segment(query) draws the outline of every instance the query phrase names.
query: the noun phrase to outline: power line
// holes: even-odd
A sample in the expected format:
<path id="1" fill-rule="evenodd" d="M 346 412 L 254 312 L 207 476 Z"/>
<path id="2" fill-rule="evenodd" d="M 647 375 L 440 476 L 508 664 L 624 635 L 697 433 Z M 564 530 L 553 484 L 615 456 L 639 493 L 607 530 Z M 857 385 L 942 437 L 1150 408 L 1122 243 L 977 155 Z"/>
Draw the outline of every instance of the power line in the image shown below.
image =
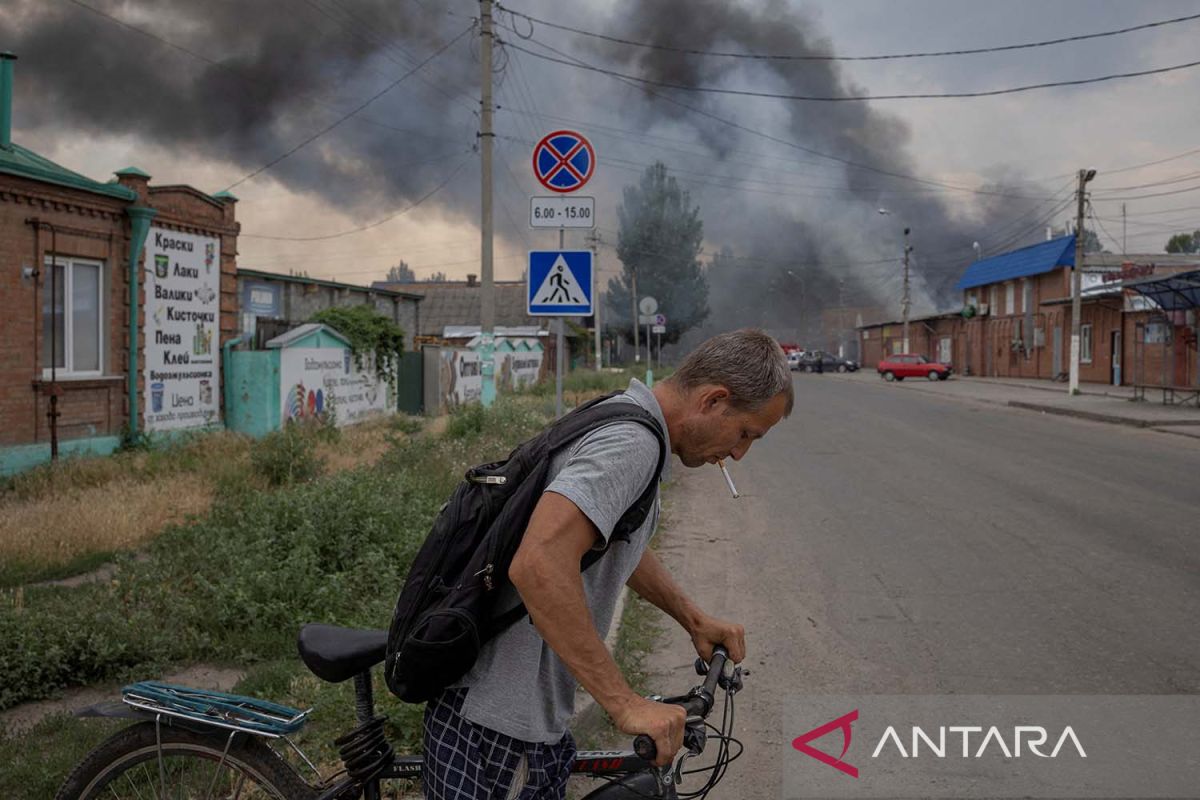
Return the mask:
<path id="1" fill-rule="evenodd" d="M 1097 228 L 1111 241 L 1118 252 L 1124 252 L 1125 248 L 1117 239 L 1110 234 L 1104 226 L 1099 217 L 1096 216 L 1094 207 L 1089 199 L 1088 204 L 1089 217 Z"/>
<path id="2" fill-rule="evenodd" d="M 396 44 L 383 42 L 367 36 L 362 30 L 335 16 L 314 0 L 304 0 L 308 5 L 333 22 L 355 38 L 364 43 L 371 49 L 379 50 L 384 57 L 398 66 L 407 67 L 417 62 L 417 58 Z M 444 88 L 417 74 L 417 79 L 452 101 L 461 103 L 473 115 L 476 110 L 472 104 L 461 99 L 463 96 L 470 97 L 466 90 L 457 90 L 454 95 Z M 365 29 L 372 29 L 368 22 L 355 15 L 336 0 L 333 0 L 335 6 L 353 20 L 359 21 Z M 389 49 L 399 52 L 409 63 L 402 63 L 387 52 Z"/>
<path id="3" fill-rule="evenodd" d="M 414 209 L 443 188 L 455 177 L 470 158 L 470 153 L 464 158 L 446 178 L 430 191 L 408 206 L 388 216 L 367 225 L 333 234 L 308 237 L 292 237 L 260 235 L 243 233 L 238 235 L 242 238 L 249 238 L 276 241 L 320 241 L 338 238 L 368 230 L 379 226 Z"/>
<path id="4" fill-rule="evenodd" d="M 775 136 L 725 118 L 686 103 L 648 87 L 639 84 L 634 81 L 615 76 L 611 76 L 625 84 L 699 116 L 712 120 L 721 124 L 780 145 L 821 158 L 840 163 L 846 166 L 908 181 L 986 196 L 1017 197 L 1024 199 L 1037 199 L 1001 192 L 957 186 L 943 182 L 889 170 L 820 151 L 787 139 Z M 583 66 L 588 63 L 539 41 L 532 40 L 542 48 L 561 56 L 571 58 Z M 507 30 L 513 30 L 503 25 L 499 25 Z"/>
<path id="5" fill-rule="evenodd" d="M 1098 190 L 1098 193 L 1108 193 L 1149 188 L 1180 183 L 1193 180 L 1200 177 L 1200 171 L 1194 172 L 1168 179 L 1135 185 L 1112 187 L 1107 187 L 1102 190 Z"/>
<path id="6" fill-rule="evenodd" d="M 322 136 L 336 128 L 383 96 L 461 39 L 473 29 L 468 26 L 459 34 L 436 50 L 411 69 L 349 112 L 321 130 L 305 139 L 285 152 L 225 188 L 226 192 L 264 172 Z"/>
<path id="7" fill-rule="evenodd" d="M 714 51 L 676 47 L 626 39 L 555 23 L 497 4 L 498 9 L 529 21 L 532 35 L 532 23 L 542 24 L 548 27 L 606 41 L 630 46 L 697 56 L 734 58 L 769 61 L 817 61 L 821 62 L 838 61 L 874 61 L 967 55 L 1029 49 L 1113 36 L 1200 19 L 1200 14 L 1196 14 L 1095 33 L 1075 35 L 1034 42 L 968 49 L 910 53 L 855 56 L 772 54 Z"/>
<path id="8" fill-rule="evenodd" d="M 540 59 L 584 70 L 621 78 L 641 84 L 682 91 L 736 96 L 810 102 L 835 102 L 930 99 L 973 98 L 1006 95 L 1050 88 L 1084 85 L 1172 72 L 1200 66 L 1200 60 L 1176 65 L 1145 70 L 1113 74 L 1083 79 L 1053 81 L 1000 89 L 965 92 L 937 93 L 914 93 L 874 95 L 802 95 L 682 84 L 640 77 L 600 67 L 575 63 L 568 60 L 537 53 L 510 42 L 509 46 Z"/>
<path id="9" fill-rule="evenodd" d="M 1115 196 L 1095 197 L 1096 202 L 1104 202 L 1127 201 L 1165 196 L 1170 196 L 1200 190 L 1200 186 L 1194 186 L 1192 187 L 1170 191 L 1138 195 L 1126 196 Z"/>

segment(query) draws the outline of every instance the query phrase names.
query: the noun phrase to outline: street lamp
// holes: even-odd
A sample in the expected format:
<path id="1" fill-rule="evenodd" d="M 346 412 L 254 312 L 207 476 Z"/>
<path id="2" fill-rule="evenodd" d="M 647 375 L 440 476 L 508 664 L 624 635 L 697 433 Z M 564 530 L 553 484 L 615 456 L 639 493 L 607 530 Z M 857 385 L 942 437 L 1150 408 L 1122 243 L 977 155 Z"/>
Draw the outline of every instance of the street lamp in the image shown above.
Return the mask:
<path id="1" fill-rule="evenodd" d="M 909 256 L 913 249 L 909 242 L 910 228 L 906 226 L 903 230 L 904 236 L 903 270 L 902 318 L 903 322 L 903 338 L 902 349 L 907 354 L 910 349 L 909 324 L 910 298 L 910 287 Z M 889 209 L 879 208 L 877 212 L 881 215 L 892 215 Z"/>

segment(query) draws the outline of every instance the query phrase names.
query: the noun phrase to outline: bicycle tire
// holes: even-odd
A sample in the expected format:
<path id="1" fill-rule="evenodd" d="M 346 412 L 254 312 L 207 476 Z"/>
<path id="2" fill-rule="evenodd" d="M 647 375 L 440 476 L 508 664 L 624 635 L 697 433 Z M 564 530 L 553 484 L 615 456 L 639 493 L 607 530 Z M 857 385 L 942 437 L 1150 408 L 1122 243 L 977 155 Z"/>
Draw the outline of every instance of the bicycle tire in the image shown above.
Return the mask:
<path id="1" fill-rule="evenodd" d="M 314 800 L 318 794 L 294 769 L 258 738 L 242 733 L 236 736 L 233 744 L 225 751 L 229 732 L 218 729 L 203 733 L 164 724 L 160 728 L 163 771 L 167 776 L 169 790 L 180 790 L 185 797 L 227 797 L 231 794 L 212 792 L 227 781 L 238 791 L 232 795 L 247 800 L 262 798 L 274 800 Z M 143 722 L 121 730 L 92 750 L 72 771 L 56 795 L 56 800 L 96 800 L 100 798 L 157 797 L 161 779 L 158 757 L 159 741 L 154 722 Z M 118 788 L 129 793 L 118 795 Z"/>

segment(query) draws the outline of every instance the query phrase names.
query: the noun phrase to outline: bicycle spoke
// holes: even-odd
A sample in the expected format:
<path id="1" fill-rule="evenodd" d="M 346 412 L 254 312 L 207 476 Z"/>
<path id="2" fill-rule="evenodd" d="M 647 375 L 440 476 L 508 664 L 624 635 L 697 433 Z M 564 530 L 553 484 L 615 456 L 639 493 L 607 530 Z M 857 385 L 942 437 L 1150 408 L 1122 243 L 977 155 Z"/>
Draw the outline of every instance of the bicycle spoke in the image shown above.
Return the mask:
<path id="1" fill-rule="evenodd" d="M 241 796 L 241 792 L 245 782 L 246 777 L 245 774 L 241 774 L 235 792 L 231 798 L 231 800 L 238 800 Z"/>
<path id="2" fill-rule="evenodd" d="M 138 800 L 143 800 L 142 794 L 138 789 L 129 772 L 125 772 L 124 776 L 136 795 Z M 120 800 L 120 796 L 116 794 L 115 790 L 110 783 L 109 788 L 110 792 Z"/>

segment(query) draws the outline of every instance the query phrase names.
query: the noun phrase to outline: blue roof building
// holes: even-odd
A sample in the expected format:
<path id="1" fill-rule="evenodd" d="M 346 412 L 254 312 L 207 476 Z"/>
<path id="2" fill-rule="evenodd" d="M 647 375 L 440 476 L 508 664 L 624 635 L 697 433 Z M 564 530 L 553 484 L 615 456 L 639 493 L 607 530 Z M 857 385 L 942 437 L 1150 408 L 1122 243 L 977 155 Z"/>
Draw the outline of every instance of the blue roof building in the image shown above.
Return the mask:
<path id="1" fill-rule="evenodd" d="M 977 261 L 970 265 L 958 282 L 956 288 L 961 291 L 986 285 L 1043 274 L 1063 266 L 1074 267 L 1075 235 L 1067 235 Z"/>

